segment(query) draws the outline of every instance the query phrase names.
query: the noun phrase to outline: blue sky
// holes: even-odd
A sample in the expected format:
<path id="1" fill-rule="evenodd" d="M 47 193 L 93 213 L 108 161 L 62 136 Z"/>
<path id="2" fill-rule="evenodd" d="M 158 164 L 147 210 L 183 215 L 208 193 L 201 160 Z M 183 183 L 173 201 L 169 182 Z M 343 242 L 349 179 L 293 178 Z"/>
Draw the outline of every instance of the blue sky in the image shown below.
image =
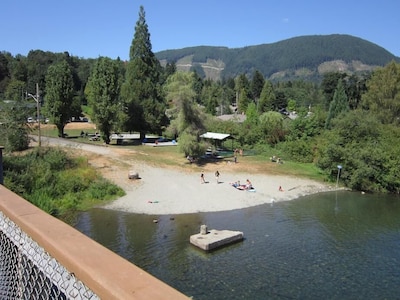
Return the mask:
<path id="1" fill-rule="evenodd" d="M 214 46 L 224 46 L 232 48 L 272 43 L 286 39 L 303 35 L 348 34 L 370 41 L 384 48 L 396 56 L 400 56 L 400 0 L 367 1 L 349 0 L 337 0 L 333 1 L 319 0 L 300 1 L 292 0 L 246 0 L 204 0 L 200 1 L 186 0 L 68 0 L 2 0 L 0 14 L 0 51 L 7 51 L 14 55 L 18 54 L 27 55 L 29 51 L 38 49 L 43 51 L 60 52 L 68 51 L 71 55 L 87 58 L 96 58 L 100 56 L 107 56 L 114 59 L 118 57 L 125 60 L 129 58 L 129 49 L 133 38 L 135 24 L 138 18 L 139 8 L 143 4 L 150 33 L 153 52 L 201 45 Z"/>

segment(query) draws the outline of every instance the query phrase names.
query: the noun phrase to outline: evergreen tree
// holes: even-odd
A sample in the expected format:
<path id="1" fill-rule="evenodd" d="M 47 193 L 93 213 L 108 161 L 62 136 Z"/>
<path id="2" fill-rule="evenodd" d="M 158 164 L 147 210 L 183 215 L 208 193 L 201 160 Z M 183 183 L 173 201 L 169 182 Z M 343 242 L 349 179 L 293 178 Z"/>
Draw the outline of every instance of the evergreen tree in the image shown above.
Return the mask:
<path id="1" fill-rule="evenodd" d="M 260 71 L 256 70 L 253 75 L 250 85 L 251 85 L 251 90 L 253 98 L 253 99 L 256 103 L 260 97 L 265 81 L 264 77 Z"/>
<path id="2" fill-rule="evenodd" d="M 235 91 L 235 81 L 234 79 L 230 77 L 225 80 L 222 81 L 222 84 L 224 88 L 223 95 L 225 99 L 224 98 L 224 102 L 226 102 L 229 107 L 230 105 L 234 106 L 234 109 L 236 113 L 237 111 L 237 106 L 236 108 L 237 102 L 236 104 L 237 99 L 236 97 L 237 93 Z"/>
<path id="3" fill-rule="evenodd" d="M 193 74 L 193 79 L 194 77 L 193 83 L 193 87 L 192 87 L 196 94 L 195 101 L 200 104 L 204 104 L 202 103 L 201 102 L 201 95 L 204 84 L 204 83 L 201 77 L 194 71 Z"/>
<path id="4" fill-rule="evenodd" d="M 115 128 L 116 123 L 118 119 L 118 112 L 121 107 L 119 102 L 120 82 L 120 69 L 117 61 L 113 61 L 109 58 L 104 57 L 100 57 L 95 65 L 89 80 L 88 85 L 90 86 L 89 93 L 89 103 L 93 110 L 93 118 L 102 135 L 102 137 L 106 144 L 109 144 L 111 131 Z"/>
<path id="5" fill-rule="evenodd" d="M 166 107 L 161 90 L 161 66 L 158 60 L 153 53 L 148 30 L 148 26 L 145 19 L 145 11 L 141 5 L 138 20 L 135 27 L 135 32 L 130 49 L 130 60 L 127 65 L 125 80 L 122 86 L 121 92 L 121 96 L 124 102 L 125 114 L 123 121 L 125 130 L 132 131 L 139 131 L 142 140 L 144 139 L 146 132 L 159 133 L 160 135 L 164 125 L 166 125 L 168 120 L 165 114 Z"/>
<path id="6" fill-rule="evenodd" d="M 273 106 L 276 100 L 276 98 L 273 87 L 270 81 L 266 80 L 265 82 L 258 101 L 257 109 L 258 113 L 262 114 L 261 113 L 273 110 Z"/>
<path id="7" fill-rule="evenodd" d="M 328 109 L 332 100 L 339 81 L 346 77 L 346 73 L 334 72 L 330 72 L 325 74 L 321 83 L 321 88 L 325 97 L 325 108 Z"/>
<path id="8" fill-rule="evenodd" d="M 64 137 L 64 128 L 68 121 L 71 119 L 73 110 L 72 104 L 73 102 L 73 91 L 74 84 L 71 70 L 67 62 L 64 60 L 49 66 L 46 77 L 46 99 L 44 109 L 50 119 L 56 126 L 60 137 Z"/>
<path id="9" fill-rule="evenodd" d="M 210 82 L 210 85 L 206 85 L 203 89 L 202 98 L 205 103 L 206 112 L 212 115 L 216 115 L 216 114 L 220 115 L 223 110 L 222 95 L 222 91 L 223 93 L 221 86 L 214 82 Z"/>
<path id="10" fill-rule="evenodd" d="M 247 109 L 247 107 L 252 100 L 251 101 L 250 85 L 249 81 L 246 76 L 247 75 L 241 74 L 236 78 L 235 85 L 235 89 L 237 93 L 238 97 L 237 98 L 238 104 L 237 102 L 238 110 L 241 112 L 245 112 Z"/>
<path id="11" fill-rule="evenodd" d="M 325 128 L 330 128 L 331 122 L 331 120 L 335 118 L 341 114 L 341 113 L 349 110 L 348 100 L 344 86 L 342 80 L 339 80 L 335 91 L 333 96 L 333 100 L 331 101 L 327 118 L 325 126 L 327 127 Z"/>
<path id="12" fill-rule="evenodd" d="M 258 125 L 258 116 L 259 118 L 257 111 L 256 106 L 253 102 L 249 104 L 246 111 L 246 120 L 244 121 L 244 125 L 250 128 L 250 130 Z"/>
<path id="13" fill-rule="evenodd" d="M 167 63 L 164 69 L 163 70 L 163 84 L 167 79 L 167 78 L 173 74 L 177 71 L 176 63 L 174 62 L 167 62 Z"/>
<path id="14" fill-rule="evenodd" d="M 0 99 L 3 98 L 4 98 L 5 91 L 11 77 L 10 74 L 9 65 L 9 61 L 8 57 L 12 56 L 5 53 L 1 53 L 0 51 Z"/>
<path id="15" fill-rule="evenodd" d="M 361 101 L 361 97 L 362 93 L 366 91 L 365 80 L 365 78 L 361 78 L 355 74 L 353 74 L 347 78 L 346 83 L 346 93 L 348 97 L 348 100 L 350 109 L 357 109 L 358 106 Z"/>

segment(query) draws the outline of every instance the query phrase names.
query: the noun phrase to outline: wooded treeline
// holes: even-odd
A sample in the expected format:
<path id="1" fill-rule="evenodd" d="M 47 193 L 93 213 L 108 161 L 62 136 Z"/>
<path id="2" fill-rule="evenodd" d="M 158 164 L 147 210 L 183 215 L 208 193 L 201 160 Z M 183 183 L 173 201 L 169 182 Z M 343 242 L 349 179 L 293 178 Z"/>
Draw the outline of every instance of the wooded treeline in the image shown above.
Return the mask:
<path id="1" fill-rule="evenodd" d="M 147 132 L 177 139 L 183 155 L 200 156 L 208 146 L 198 137 L 206 131 L 229 133 L 235 137 L 235 146 L 252 150 L 260 154 L 276 151 L 283 159 L 315 164 L 332 179 L 336 178 L 338 164 L 342 166 L 341 180 L 349 187 L 358 190 L 400 193 L 400 144 L 400 65 L 394 61 L 381 68 L 367 74 L 326 73 L 321 83 L 302 81 L 271 82 L 257 69 L 250 76 L 244 73 L 232 78 L 215 81 L 204 79 L 195 72 L 178 72 L 174 63 L 169 63 L 164 68 L 151 50 L 150 36 L 146 22 L 144 10 L 141 6 L 130 50 L 129 62 L 102 57 L 95 59 L 82 59 L 63 53 L 56 54 L 40 51 L 31 51 L 27 57 L 17 56 L 2 52 L 0 56 L 0 86 L 1 98 L 13 102 L 3 103 L 1 113 L 2 141 L 10 151 L 27 148 L 26 118 L 29 112 L 34 115 L 34 109 L 25 104 L 34 101 L 27 98 L 26 92 L 34 94 L 36 82 L 40 87 L 40 99 L 43 113 L 59 129 L 59 135 L 63 137 L 63 129 L 70 118 L 80 116 L 84 107 L 101 132 L 103 140 L 108 143 L 111 132 L 140 132 L 143 139 Z M 246 116 L 245 122 L 223 121 L 215 117 L 223 114 L 242 114 Z"/>

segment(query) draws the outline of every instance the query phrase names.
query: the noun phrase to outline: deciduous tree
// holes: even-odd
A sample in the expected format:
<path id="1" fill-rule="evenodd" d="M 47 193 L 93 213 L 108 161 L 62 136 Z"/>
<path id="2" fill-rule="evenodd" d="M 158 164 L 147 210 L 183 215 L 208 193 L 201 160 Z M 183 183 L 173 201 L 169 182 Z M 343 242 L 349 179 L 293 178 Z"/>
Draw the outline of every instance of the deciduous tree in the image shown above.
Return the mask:
<path id="1" fill-rule="evenodd" d="M 120 72 L 118 62 L 105 57 L 100 57 L 95 64 L 88 82 L 89 88 L 89 94 L 88 96 L 89 104 L 93 108 L 93 113 L 92 117 L 101 133 L 102 137 L 106 144 L 109 144 L 111 131 L 115 126 L 118 119 L 118 114 L 122 107 L 121 106 L 119 101 L 120 85 Z"/>
<path id="2" fill-rule="evenodd" d="M 7 151 L 19 151 L 27 149 L 29 145 L 29 135 L 28 137 L 29 128 L 26 122 L 26 117 L 28 109 L 25 101 L 17 101 L 19 102 L 2 103 L 0 113 L 0 143 L 4 146 Z"/>
<path id="3" fill-rule="evenodd" d="M 6 99 L 9 100 L 14 100 L 19 101 L 25 97 L 25 82 L 19 80 L 13 79 L 12 78 L 7 86 L 7 88 L 5 94 Z"/>
<path id="4" fill-rule="evenodd" d="M 377 115 L 381 122 L 387 124 L 391 123 L 400 124 L 399 115 L 400 117 L 400 64 L 396 63 L 393 61 L 383 68 L 375 70 L 370 80 L 367 81 L 367 87 L 368 91 L 362 96 L 362 107 L 372 112 Z"/>
<path id="5" fill-rule="evenodd" d="M 64 128 L 65 126 L 72 116 L 72 109 L 74 86 L 71 69 L 65 60 L 51 65 L 48 69 L 46 77 L 46 99 L 44 109 L 50 119 L 57 127 L 59 136 L 64 137 Z"/>
<path id="6" fill-rule="evenodd" d="M 187 155 L 196 156 L 204 152 L 204 148 L 199 139 L 199 135 L 204 132 L 203 115 L 195 101 L 196 94 L 193 88 L 193 82 L 196 80 L 192 73 L 178 72 L 169 77 L 164 87 L 168 101 L 174 109 L 171 114 L 171 118 L 174 119 L 172 123 L 176 130 L 176 134 L 179 135 L 179 145 L 180 151 Z"/>
<path id="7" fill-rule="evenodd" d="M 277 144 L 278 142 L 283 140 L 285 136 L 285 132 L 283 126 L 283 119 L 282 115 L 278 112 L 273 111 L 269 111 L 262 114 L 259 118 L 259 125 L 264 135 L 265 141 L 272 145 Z"/>

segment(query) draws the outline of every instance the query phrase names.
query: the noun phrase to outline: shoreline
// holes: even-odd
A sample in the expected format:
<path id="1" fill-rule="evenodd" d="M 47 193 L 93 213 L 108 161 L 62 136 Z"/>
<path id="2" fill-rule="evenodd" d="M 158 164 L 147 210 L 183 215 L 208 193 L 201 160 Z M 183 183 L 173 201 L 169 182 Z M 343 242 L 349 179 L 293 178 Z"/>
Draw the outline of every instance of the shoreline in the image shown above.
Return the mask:
<path id="1" fill-rule="evenodd" d="M 203 167 L 196 166 L 187 170 L 171 168 L 154 167 L 144 163 L 136 162 L 126 159 L 126 154 L 134 152 L 97 145 L 76 143 L 69 140 L 44 137 L 43 142 L 49 144 L 56 145 L 86 152 L 95 153 L 106 159 L 98 159 L 94 156 L 89 157 L 88 163 L 101 170 L 102 175 L 124 189 L 126 195 L 107 204 L 98 207 L 140 214 L 156 215 L 185 214 L 203 212 L 214 212 L 227 211 L 252 207 L 264 204 L 293 200 L 303 196 L 324 192 L 334 191 L 340 189 L 332 185 L 315 181 L 311 179 L 280 175 L 270 175 L 255 173 L 241 172 L 239 168 L 233 167 L 237 164 L 225 164 Z M 124 167 L 120 168 L 109 162 L 113 160 L 122 160 L 135 169 L 141 179 L 128 180 L 128 170 Z M 239 181 L 244 184 L 247 179 L 251 180 L 254 191 L 244 191 L 236 189 L 230 184 Z M 218 170 L 220 174 L 219 183 L 217 183 L 214 173 Z M 200 175 L 203 171 L 206 183 L 201 183 Z M 283 191 L 278 190 L 281 186 Z M 216 169 L 211 171 L 211 167 Z"/>
<path id="2" fill-rule="evenodd" d="M 133 180 L 125 189 L 126 195 L 112 202 L 101 207 L 107 209 L 116 210 L 140 214 L 156 215 L 185 214 L 203 212 L 216 212 L 247 208 L 264 204 L 293 200 L 303 196 L 323 192 L 336 191 L 335 187 L 307 179 L 287 176 L 255 174 L 221 171 L 218 184 L 213 172 L 208 171 L 204 172 L 205 183 L 201 183 L 200 173 L 188 172 L 165 168 L 158 168 L 142 165 L 138 171 L 141 179 Z M 252 183 L 254 190 L 248 191 L 235 189 L 230 183 L 238 181 L 244 183 L 248 178 Z M 281 186 L 283 191 L 278 190 Z"/>

